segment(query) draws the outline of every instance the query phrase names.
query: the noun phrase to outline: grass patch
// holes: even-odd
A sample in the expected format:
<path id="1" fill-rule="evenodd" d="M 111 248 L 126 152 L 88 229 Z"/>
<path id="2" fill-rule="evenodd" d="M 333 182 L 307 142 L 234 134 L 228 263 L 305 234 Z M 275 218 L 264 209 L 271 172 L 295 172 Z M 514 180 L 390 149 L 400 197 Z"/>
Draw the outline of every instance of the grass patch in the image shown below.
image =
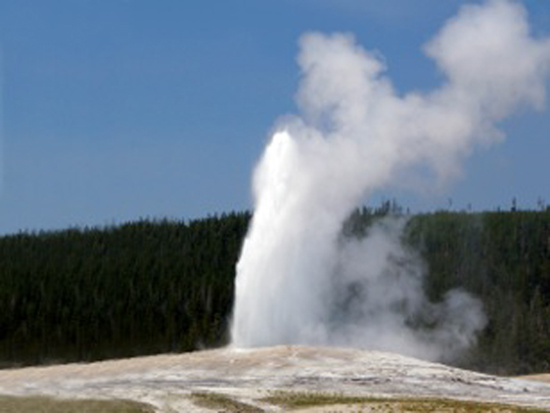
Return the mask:
<path id="1" fill-rule="evenodd" d="M 337 393 L 300 392 L 275 391 L 269 396 L 262 399 L 262 401 L 287 408 L 293 408 L 293 409 L 327 405 L 342 404 L 354 404 L 369 403 L 384 402 L 388 399 L 383 399 L 368 397 L 345 396 Z"/>
<path id="2" fill-rule="evenodd" d="M 293 392 L 276 391 L 261 401 L 288 409 L 298 409 L 319 406 L 342 405 L 357 405 L 357 409 L 368 406 L 371 411 L 388 412 L 412 412 L 425 413 L 432 412 L 467 413 L 545 413 L 549 411 L 539 409 L 492 403 L 486 403 L 471 401 L 464 401 L 445 399 L 416 399 L 412 398 L 398 399 L 352 396 L 346 396 L 341 394 L 331 393 L 303 392 Z"/>
<path id="3" fill-rule="evenodd" d="M 153 407 L 146 404 L 133 401 L 119 400 L 65 399 L 57 399 L 46 397 L 33 396 L 31 397 L 6 396 L 0 396 L 0 413 L 100 413 L 154 413 Z"/>
<path id="4" fill-rule="evenodd" d="M 191 398 L 194 403 L 199 406 L 212 409 L 221 410 L 228 413 L 262 413 L 263 410 L 254 406 L 234 400 L 228 396 L 223 394 L 210 392 L 202 392 L 200 393 L 192 393 Z"/>

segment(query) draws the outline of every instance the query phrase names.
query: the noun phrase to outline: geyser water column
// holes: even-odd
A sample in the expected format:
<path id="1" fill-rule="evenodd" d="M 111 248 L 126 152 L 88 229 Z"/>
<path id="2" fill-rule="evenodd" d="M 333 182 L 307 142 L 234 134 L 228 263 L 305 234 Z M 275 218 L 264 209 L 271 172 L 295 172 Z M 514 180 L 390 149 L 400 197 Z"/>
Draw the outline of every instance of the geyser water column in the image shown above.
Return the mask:
<path id="1" fill-rule="evenodd" d="M 256 202 L 253 229 L 248 234 L 237 269 L 238 273 L 239 308 L 245 310 L 234 319 L 233 342 L 254 346 L 285 343 L 324 343 L 329 339 L 326 334 L 327 306 L 331 298 L 327 286 L 330 281 L 330 270 L 335 264 L 334 238 L 339 231 L 343 219 L 362 191 L 358 185 L 351 185 L 347 191 L 342 192 L 340 186 L 342 182 L 348 182 L 344 168 L 335 168 L 337 164 L 331 162 L 330 147 L 322 138 L 300 134 L 293 136 L 287 130 L 275 134 L 267 148 L 254 179 Z"/>
<path id="2" fill-rule="evenodd" d="M 444 349 L 469 345 L 485 321 L 478 301 L 464 293 L 450 293 L 444 303 L 430 304 L 421 290 L 421 268 L 402 247 L 392 225 L 373 230 L 369 239 L 355 243 L 342 241 L 340 234 L 342 223 L 359 202 L 373 192 L 407 175 L 414 175 L 418 168 L 431 170 L 435 181 L 440 184 L 457 175 L 462 159 L 479 143 L 486 145 L 503 139 L 495 124 L 524 103 L 542 109 L 550 63 L 550 43 L 548 39 L 535 39 L 530 34 L 525 10 L 518 2 L 507 0 L 490 0 L 483 5 L 464 5 L 425 48 L 426 54 L 433 59 L 447 80 L 433 92 L 398 95 L 384 72 L 384 64 L 359 46 L 351 35 L 340 34 L 326 35 L 315 33 L 303 36 L 298 61 L 302 71 L 298 100 L 301 114 L 280 122 L 254 173 L 253 188 L 255 203 L 254 214 L 237 267 L 235 302 L 232 324 L 232 344 L 239 347 L 285 344 L 342 344 L 382 348 L 389 346 L 410 354 L 433 358 L 444 356 Z M 413 331 L 407 321 L 412 313 L 429 311 L 442 314 L 438 327 L 429 332 Z M 352 313 L 342 312 L 339 305 L 352 284 L 362 292 Z M 386 306 L 379 297 L 395 300 Z M 395 255 L 408 265 L 396 265 Z"/>

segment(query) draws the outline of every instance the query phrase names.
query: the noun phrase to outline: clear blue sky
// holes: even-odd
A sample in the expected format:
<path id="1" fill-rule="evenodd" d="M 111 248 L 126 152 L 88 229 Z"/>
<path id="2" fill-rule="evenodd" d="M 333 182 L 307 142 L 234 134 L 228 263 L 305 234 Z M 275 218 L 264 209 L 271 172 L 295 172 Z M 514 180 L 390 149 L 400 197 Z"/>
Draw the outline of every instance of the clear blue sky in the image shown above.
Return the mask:
<path id="1" fill-rule="evenodd" d="M 310 30 L 353 32 L 364 47 L 378 50 L 386 59 L 390 75 L 400 92 L 437 86 L 441 80 L 431 61 L 422 54 L 421 47 L 464 1 L 450 0 L 255 0 L 214 1 L 210 0 L 0 0 L 0 31 L 2 103 L 2 180 L 0 196 L 0 233 L 117 223 L 144 217 L 194 218 L 220 212 L 251 208 L 250 174 L 277 117 L 296 111 L 294 99 L 299 73 L 295 60 L 299 35 Z M 379 193 L 378 198 L 397 196 L 416 211 L 446 207 L 450 197 L 455 208 L 493 209 L 498 206 L 509 207 L 514 196 L 523 207 L 535 207 L 539 197 L 550 203 L 550 112 L 536 113 L 524 111 L 502 125 L 509 136 L 505 144 L 474 154 L 465 165 L 463 177 L 441 194 Z M 550 35 L 550 1 L 525 0 L 535 35 Z"/>

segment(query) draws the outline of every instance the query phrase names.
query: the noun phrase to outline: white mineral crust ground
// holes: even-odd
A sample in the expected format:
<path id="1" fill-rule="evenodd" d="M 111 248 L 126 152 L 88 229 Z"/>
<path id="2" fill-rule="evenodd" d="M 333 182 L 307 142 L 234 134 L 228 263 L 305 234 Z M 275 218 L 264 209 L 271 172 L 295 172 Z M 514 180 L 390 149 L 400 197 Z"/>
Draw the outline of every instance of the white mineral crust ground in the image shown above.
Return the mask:
<path id="1" fill-rule="evenodd" d="M 0 393 L 7 395 L 42 395 L 66 398 L 106 398 L 129 399 L 152 404 L 160 412 L 204 412 L 213 411 L 194 405 L 189 396 L 197 392 L 212 392 L 224 394 L 236 400 L 255 405 L 267 411 L 280 411 L 284 409 L 259 400 L 275 390 L 326 392 L 357 396 L 410 397 L 433 397 L 506 403 L 538 407 L 550 410 L 550 383 L 499 377 L 463 370 L 390 353 L 344 348 L 323 348 L 292 346 L 281 346 L 246 350 L 232 349 L 221 349 L 174 355 L 164 355 L 91 363 L 25 368 L 0 371 Z"/>

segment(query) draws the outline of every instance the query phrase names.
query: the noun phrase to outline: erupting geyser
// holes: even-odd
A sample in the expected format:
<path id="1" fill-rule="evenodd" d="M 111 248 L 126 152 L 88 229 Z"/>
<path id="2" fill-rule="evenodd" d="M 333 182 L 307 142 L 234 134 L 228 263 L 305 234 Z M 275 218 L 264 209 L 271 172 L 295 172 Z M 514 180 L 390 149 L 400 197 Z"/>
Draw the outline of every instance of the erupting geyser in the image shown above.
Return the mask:
<path id="1" fill-rule="evenodd" d="M 359 241 L 343 240 L 340 236 L 342 224 L 354 208 L 374 191 L 414 173 L 417 168 L 429 169 L 438 185 L 456 175 L 463 159 L 478 144 L 487 145 L 501 140 L 502 136 L 494 124 L 524 104 L 542 108 L 545 95 L 545 82 L 550 71 L 550 41 L 530 36 L 525 10 L 519 3 L 509 0 L 491 0 L 482 5 L 465 5 L 425 47 L 426 54 L 433 59 L 446 78 L 441 86 L 429 93 L 397 94 L 384 73 L 384 65 L 375 55 L 361 48 L 351 35 L 310 33 L 303 36 L 298 61 L 303 73 L 298 98 L 301 115 L 284 119 L 271 139 L 254 173 L 255 212 L 237 267 L 236 292 L 232 326 L 232 343 L 238 347 L 289 344 L 351 345 L 397 351 L 420 357 L 436 359 L 467 347 L 485 323 L 481 303 L 462 291 L 450 291 L 442 303 L 430 303 L 422 292 L 422 266 L 417 257 L 402 246 L 400 240 L 401 222 L 382 222 L 371 229 L 367 238 Z M 411 318 L 427 317 L 435 329 L 412 329 Z"/>

